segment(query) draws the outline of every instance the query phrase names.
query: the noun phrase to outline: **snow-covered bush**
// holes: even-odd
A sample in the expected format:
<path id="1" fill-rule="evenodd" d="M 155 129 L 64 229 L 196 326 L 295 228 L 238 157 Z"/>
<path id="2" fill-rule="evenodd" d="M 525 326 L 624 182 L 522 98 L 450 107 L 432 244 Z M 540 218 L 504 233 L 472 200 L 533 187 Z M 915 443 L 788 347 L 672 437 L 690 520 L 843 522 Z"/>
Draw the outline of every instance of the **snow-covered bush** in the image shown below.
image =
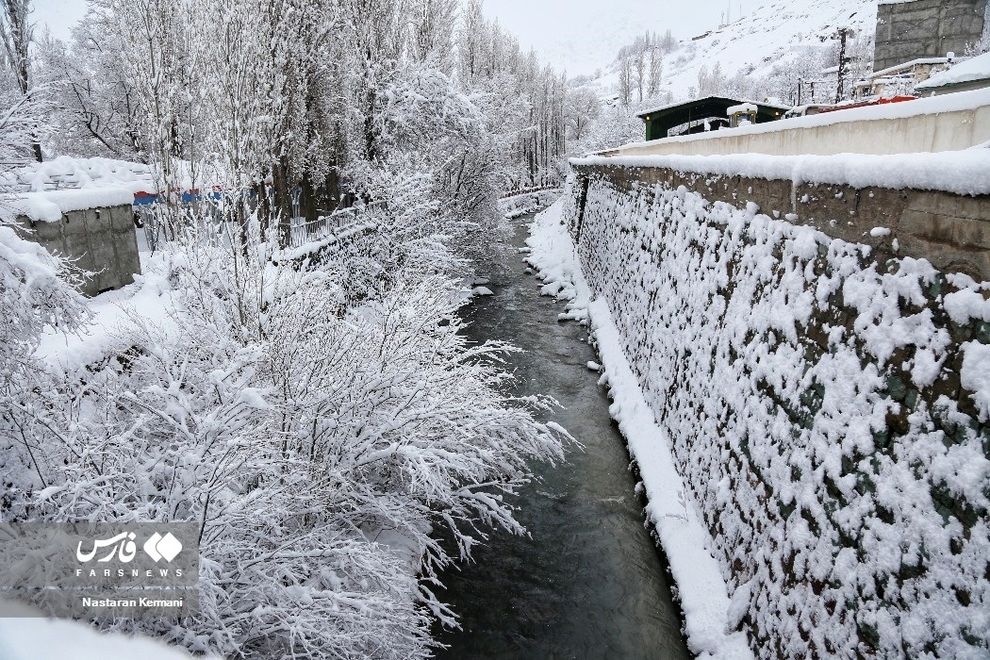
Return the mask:
<path id="1" fill-rule="evenodd" d="M 34 434 L 36 415 L 45 408 L 36 395 L 37 391 L 47 391 L 51 386 L 34 354 L 42 333 L 49 326 L 72 332 L 85 317 L 86 312 L 75 286 L 80 283 L 80 274 L 65 260 L 50 254 L 38 244 L 24 238 L 26 228 L 16 225 L 0 207 L 0 346 L 0 471 L 3 475 L 3 496 L 0 500 L 0 520 L 18 519 L 29 512 L 31 493 L 48 485 L 44 477 L 48 464 Z"/>
<path id="2" fill-rule="evenodd" d="M 423 657 L 430 648 L 429 627 L 435 617 L 452 624 L 455 616 L 431 594 L 438 568 L 462 557 L 494 527 L 520 532 L 508 495 L 529 478 L 528 460 L 558 460 L 566 433 L 533 418 L 550 400 L 509 397 L 500 363 L 509 346 L 469 345 L 460 330 L 456 276 L 468 267 L 465 245 L 494 225 L 496 193 L 520 162 L 532 173 L 550 168 L 564 136 L 552 134 L 563 100 L 560 76 L 520 54 L 519 45 L 484 19 L 477 1 L 468 12 L 483 30 L 454 33 L 455 2 L 424 0 L 411 6 L 392 0 L 148 0 L 94 0 L 70 47 L 46 42 L 41 69 L 59 104 L 60 148 L 118 154 L 146 161 L 161 197 L 144 218 L 155 226 L 156 257 L 147 264 L 169 319 L 131 317 L 124 353 L 64 374 L 38 372 L 21 420 L 5 432 L 3 462 L 27 465 L 9 491 L 5 518 L 38 520 L 193 521 L 201 526 L 200 610 L 186 618 L 154 622 L 119 619 L 111 627 L 155 633 L 192 651 L 261 657 Z M 284 247 L 300 215 L 311 221 L 342 198 L 354 203 L 350 238 L 325 244 L 306 261 Z M 469 43 L 477 56 L 462 78 L 454 41 Z M 210 201 L 180 202 L 185 192 L 213 189 Z M 508 87 L 516 90 L 510 104 L 499 104 Z M 440 535 L 454 540 L 453 549 L 436 542 Z"/>
<path id="3" fill-rule="evenodd" d="M 503 393 L 508 376 L 497 367 L 508 347 L 497 344 L 468 345 L 460 330 L 451 280 L 399 269 L 389 286 L 350 309 L 332 271 L 290 262 L 275 263 L 255 221 L 247 239 L 231 241 L 196 223 L 168 248 L 165 260 L 176 322 L 164 327 L 142 319 L 134 350 L 46 393 L 34 432 L 43 485 L 33 500 L 32 516 L 55 520 L 195 521 L 201 526 L 200 611 L 186 619 L 153 621 L 118 620 L 115 628 L 152 632 L 192 650 L 271 657 L 423 657 L 428 653 L 431 613 L 450 623 L 455 619 L 431 592 L 437 568 L 466 556 L 490 526 L 521 532 L 506 496 L 529 478 L 528 459 L 559 460 L 562 437 L 555 428 L 534 421 L 531 413 L 551 403 L 539 398 L 520 400 Z M 452 556 L 433 539 L 445 527 L 458 544 Z"/>

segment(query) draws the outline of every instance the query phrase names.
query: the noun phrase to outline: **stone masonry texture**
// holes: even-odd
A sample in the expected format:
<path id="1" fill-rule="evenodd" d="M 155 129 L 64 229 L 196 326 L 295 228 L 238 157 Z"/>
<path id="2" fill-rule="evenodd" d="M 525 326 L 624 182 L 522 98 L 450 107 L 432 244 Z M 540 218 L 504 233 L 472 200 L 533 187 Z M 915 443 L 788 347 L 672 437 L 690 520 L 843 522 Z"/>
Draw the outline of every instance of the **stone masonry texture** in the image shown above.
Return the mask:
<path id="1" fill-rule="evenodd" d="M 50 252 L 59 254 L 69 259 L 78 267 L 88 273 L 82 291 L 85 295 L 93 296 L 105 291 L 119 288 L 134 282 L 134 275 L 140 273 L 140 263 L 132 207 L 127 204 L 113 207 L 72 211 L 65 213 L 58 222 L 33 222 L 25 217 L 18 218 L 21 224 L 30 228 L 31 232 L 26 237 L 39 243 Z"/>
<path id="2" fill-rule="evenodd" d="M 990 535 L 988 531 L 990 407 L 971 387 L 973 357 L 990 353 L 988 200 L 928 192 L 819 186 L 647 168 L 579 166 L 565 200 L 565 216 L 593 296 L 606 300 L 621 337 L 622 347 L 713 540 L 712 550 L 729 585 L 735 629 L 745 631 L 758 658 L 984 658 L 990 656 Z M 962 300 L 973 303 L 976 315 L 959 311 Z M 870 236 L 872 227 L 891 228 L 890 234 Z"/>
<path id="3" fill-rule="evenodd" d="M 964 54 L 968 47 L 979 40 L 983 32 L 987 0 L 912 0 L 914 1 L 879 5 L 875 39 L 874 71 L 897 65 L 913 59 L 927 57 L 942 57 L 951 51 L 960 56 Z"/>

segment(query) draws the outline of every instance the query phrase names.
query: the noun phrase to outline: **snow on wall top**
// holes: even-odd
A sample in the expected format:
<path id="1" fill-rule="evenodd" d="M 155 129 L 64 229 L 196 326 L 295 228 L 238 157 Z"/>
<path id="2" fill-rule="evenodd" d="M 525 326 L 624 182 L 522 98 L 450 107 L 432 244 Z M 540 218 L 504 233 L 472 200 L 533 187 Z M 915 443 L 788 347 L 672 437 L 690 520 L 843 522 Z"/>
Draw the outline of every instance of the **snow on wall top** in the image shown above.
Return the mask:
<path id="1" fill-rule="evenodd" d="M 755 113 L 758 109 L 756 105 L 752 103 L 748 102 L 732 106 L 726 109 L 726 114 L 730 116 L 737 113 Z"/>
<path id="2" fill-rule="evenodd" d="M 960 62 L 947 70 L 934 75 L 916 86 L 916 90 L 934 89 L 953 84 L 983 80 L 990 80 L 990 52 Z"/>
<path id="3" fill-rule="evenodd" d="M 66 212 L 92 208 L 132 204 L 134 192 L 153 192 L 156 188 L 150 168 L 144 164 L 105 158 L 75 158 L 64 156 L 41 163 L 32 163 L 0 175 L 0 203 L 6 211 L 25 216 L 34 221 L 55 222 Z"/>
<path id="4" fill-rule="evenodd" d="M 780 156 L 760 154 L 732 154 L 713 156 L 684 155 L 598 156 L 571 159 L 572 165 L 597 166 L 654 167 L 709 174 L 758 178 L 772 180 L 790 180 L 796 184 L 808 182 L 851 186 L 855 188 L 874 187 L 941 191 L 970 196 L 990 194 L 990 148 L 974 148 L 962 151 L 889 155 L 843 154 L 824 156 L 807 155 L 797 156 Z"/>

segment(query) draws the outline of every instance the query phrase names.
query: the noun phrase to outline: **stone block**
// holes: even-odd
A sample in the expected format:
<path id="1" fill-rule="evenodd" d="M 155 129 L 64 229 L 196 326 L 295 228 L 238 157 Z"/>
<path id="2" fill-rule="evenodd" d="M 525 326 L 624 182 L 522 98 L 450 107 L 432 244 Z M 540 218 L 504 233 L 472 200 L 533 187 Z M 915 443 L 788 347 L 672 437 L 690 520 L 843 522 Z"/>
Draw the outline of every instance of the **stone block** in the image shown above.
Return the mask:
<path id="1" fill-rule="evenodd" d="M 57 221 L 55 222 L 32 222 L 27 220 L 27 218 L 21 218 L 21 224 L 30 229 L 30 233 L 25 235 L 30 239 L 43 244 L 43 245 L 61 243 L 62 239 L 62 223 Z"/>
<path id="2" fill-rule="evenodd" d="M 83 210 L 68 212 L 68 216 L 79 219 L 84 225 L 86 231 L 90 236 L 103 233 L 107 230 L 107 223 L 103 215 L 99 209 L 87 209 Z"/>

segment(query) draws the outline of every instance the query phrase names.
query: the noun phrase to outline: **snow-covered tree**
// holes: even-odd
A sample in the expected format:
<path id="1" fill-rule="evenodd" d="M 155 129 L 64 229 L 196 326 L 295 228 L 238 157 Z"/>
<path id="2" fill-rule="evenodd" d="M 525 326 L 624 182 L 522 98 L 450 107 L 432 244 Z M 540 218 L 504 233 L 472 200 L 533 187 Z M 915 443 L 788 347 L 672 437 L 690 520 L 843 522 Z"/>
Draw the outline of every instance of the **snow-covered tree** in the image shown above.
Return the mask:
<path id="1" fill-rule="evenodd" d="M 32 86 L 31 73 L 31 46 L 34 34 L 34 25 L 30 22 L 31 0 L 1 0 L 0 5 L 0 42 L 3 46 L 3 58 L 7 68 L 13 76 L 16 83 L 16 87 L 23 99 L 13 101 L 9 106 L 21 108 L 34 102 L 29 97 L 36 96 L 39 91 Z M 42 161 L 42 153 L 39 138 L 40 124 L 34 126 L 32 133 L 23 146 L 29 146 L 36 160 Z M 24 116 L 24 113 L 18 110 L 19 115 Z"/>
<path id="2" fill-rule="evenodd" d="M 0 311 L 3 321 L 0 326 L 0 470 L 4 475 L 4 494 L 0 501 L 0 521 L 16 521 L 24 518 L 32 510 L 32 494 L 51 485 L 51 458 L 42 445 L 41 435 L 49 430 L 39 427 L 39 414 L 43 414 L 45 403 L 37 394 L 51 391 L 51 383 L 36 356 L 36 350 L 46 327 L 73 332 L 86 318 L 87 312 L 75 287 L 80 283 L 80 273 L 62 258 L 48 253 L 42 246 L 24 237 L 26 229 L 14 222 L 15 209 L 0 205 Z"/>
<path id="3" fill-rule="evenodd" d="M 567 122 L 571 132 L 571 137 L 576 141 L 580 142 L 586 134 L 591 123 L 598 117 L 600 109 L 600 103 L 596 94 L 590 88 L 583 87 L 571 91 L 568 96 L 567 105 Z"/>
<path id="4" fill-rule="evenodd" d="M 66 374 L 24 368 L 45 386 L 16 385 L 25 402 L 3 420 L 3 464 L 20 466 L 3 515 L 11 519 L 181 520 L 198 524 L 201 534 L 200 611 L 180 620 L 109 622 L 110 627 L 151 632 L 196 652 L 263 657 L 426 657 L 433 618 L 452 625 L 456 617 L 433 594 L 439 569 L 467 555 L 494 527 L 520 533 L 509 496 L 530 477 L 530 460 L 559 460 L 565 433 L 534 419 L 551 401 L 506 395 L 509 376 L 499 367 L 510 346 L 466 343 L 458 314 L 457 275 L 466 269 L 471 233 L 492 230 L 496 194 L 510 183 L 555 173 L 565 148 L 565 81 L 469 3 L 459 18 L 454 0 L 91 0 L 89 12 L 70 44 L 43 43 L 41 71 L 54 90 L 58 122 L 69 129 L 52 144 L 85 152 L 140 158 L 152 165 L 163 198 L 153 212 L 169 231 L 149 274 L 167 282 L 168 323 L 135 317 L 128 354 Z M 287 260 L 282 249 L 297 196 L 334 202 L 342 186 L 361 209 L 353 238 L 326 248 L 310 261 Z M 68 322 L 73 314 L 46 312 L 43 303 L 71 308 L 70 272 L 58 271 L 48 300 L 25 299 L 41 318 L 28 336 L 36 338 L 43 323 Z M 223 199 L 182 204 L 179 192 L 215 185 Z M 452 548 L 436 543 L 440 529 L 456 542 Z M 13 279 L 33 286 L 40 278 L 15 273 Z M 315 217 L 317 208 L 300 202 L 300 214 Z"/>

